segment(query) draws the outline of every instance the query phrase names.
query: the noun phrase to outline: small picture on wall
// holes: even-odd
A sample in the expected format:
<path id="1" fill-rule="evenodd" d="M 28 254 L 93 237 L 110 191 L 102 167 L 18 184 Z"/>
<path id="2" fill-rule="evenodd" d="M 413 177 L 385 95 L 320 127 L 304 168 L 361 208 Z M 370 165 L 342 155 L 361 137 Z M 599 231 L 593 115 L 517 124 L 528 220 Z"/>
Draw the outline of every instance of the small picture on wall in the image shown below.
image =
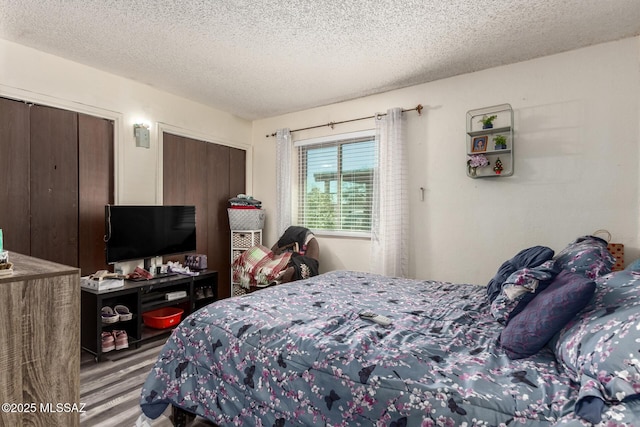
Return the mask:
<path id="1" fill-rule="evenodd" d="M 486 136 L 482 136 L 474 137 L 472 140 L 471 152 L 485 152 L 487 148 L 488 136 L 484 135 Z"/>

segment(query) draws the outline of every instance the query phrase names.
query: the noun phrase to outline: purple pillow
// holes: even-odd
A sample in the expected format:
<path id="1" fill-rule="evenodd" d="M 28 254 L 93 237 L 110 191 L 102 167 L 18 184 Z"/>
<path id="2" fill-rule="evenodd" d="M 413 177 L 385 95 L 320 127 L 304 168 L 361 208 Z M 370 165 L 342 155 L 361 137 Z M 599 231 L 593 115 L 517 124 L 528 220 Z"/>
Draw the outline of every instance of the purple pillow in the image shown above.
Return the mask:
<path id="1" fill-rule="evenodd" d="M 557 332 L 561 330 L 579 312 L 589 303 L 596 289 L 596 283 L 582 275 L 563 270 L 556 277 L 550 285 L 536 296 L 521 312 L 511 319 L 500 335 L 499 341 L 505 352 L 510 359 L 521 359 L 535 354 L 545 346 Z"/>

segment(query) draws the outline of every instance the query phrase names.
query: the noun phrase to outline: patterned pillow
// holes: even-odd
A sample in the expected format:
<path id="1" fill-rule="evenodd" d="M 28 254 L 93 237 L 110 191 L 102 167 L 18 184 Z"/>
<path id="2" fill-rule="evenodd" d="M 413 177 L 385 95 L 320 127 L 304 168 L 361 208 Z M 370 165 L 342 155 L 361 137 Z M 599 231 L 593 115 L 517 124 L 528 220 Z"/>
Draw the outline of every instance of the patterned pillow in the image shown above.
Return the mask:
<path id="1" fill-rule="evenodd" d="M 558 273 L 558 270 L 554 261 L 550 260 L 535 268 L 523 268 L 515 272 L 508 277 L 502 285 L 501 292 L 491 304 L 491 313 L 497 321 L 506 325 L 508 321 L 522 311 L 531 300 L 548 286 Z"/>
<path id="2" fill-rule="evenodd" d="M 557 332 L 561 330 L 574 316 L 588 304 L 592 297 L 596 286 L 594 282 L 580 275 L 563 270 L 556 277 L 550 285 L 538 295 L 516 316 L 512 318 L 501 334 L 499 340 L 508 357 L 514 359 L 524 358 L 535 354 L 545 346 Z"/>
<path id="3" fill-rule="evenodd" d="M 552 249 L 544 246 L 534 246 L 520 251 L 513 257 L 502 264 L 493 278 L 489 282 L 487 286 L 487 293 L 490 302 L 493 302 L 500 293 L 502 285 L 509 276 L 521 268 L 533 268 L 539 266 L 545 262 L 552 259 L 554 252 Z"/>
<path id="4" fill-rule="evenodd" d="M 581 396 L 597 396 L 608 402 L 619 402 L 626 399 L 639 397 L 640 389 L 640 271 L 621 270 L 596 279 L 596 292 L 592 303 L 572 321 L 563 328 L 555 338 L 552 346 L 557 359 L 573 380 L 581 384 Z"/>
<path id="5" fill-rule="evenodd" d="M 607 249 L 607 242 L 595 236 L 582 236 L 571 243 L 554 257 L 558 267 L 575 273 L 581 274 L 591 279 L 610 273 L 612 267 L 615 263 L 615 259 Z"/>

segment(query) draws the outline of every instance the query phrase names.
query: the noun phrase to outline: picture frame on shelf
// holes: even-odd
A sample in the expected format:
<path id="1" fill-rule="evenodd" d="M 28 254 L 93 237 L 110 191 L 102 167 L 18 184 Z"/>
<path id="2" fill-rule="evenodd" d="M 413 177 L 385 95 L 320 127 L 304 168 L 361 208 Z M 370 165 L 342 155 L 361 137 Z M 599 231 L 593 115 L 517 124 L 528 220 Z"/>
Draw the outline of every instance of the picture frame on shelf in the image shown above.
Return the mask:
<path id="1" fill-rule="evenodd" d="M 487 149 L 488 140 L 488 136 L 486 135 L 482 135 L 484 136 L 477 136 L 472 139 L 471 148 L 471 152 L 474 153 L 485 152 Z"/>

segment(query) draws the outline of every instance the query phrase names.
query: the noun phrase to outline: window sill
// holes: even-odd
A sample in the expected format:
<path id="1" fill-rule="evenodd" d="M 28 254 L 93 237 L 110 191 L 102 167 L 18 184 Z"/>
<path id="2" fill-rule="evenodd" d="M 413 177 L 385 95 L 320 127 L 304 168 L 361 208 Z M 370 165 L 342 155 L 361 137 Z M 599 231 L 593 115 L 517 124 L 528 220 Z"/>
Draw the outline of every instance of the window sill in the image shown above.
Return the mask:
<path id="1" fill-rule="evenodd" d="M 351 238 L 371 240 L 371 233 L 369 232 L 342 231 L 338 230 L 321 230 L 311 229 L 314 235 L 322 237 L 330 237 Z"/>

